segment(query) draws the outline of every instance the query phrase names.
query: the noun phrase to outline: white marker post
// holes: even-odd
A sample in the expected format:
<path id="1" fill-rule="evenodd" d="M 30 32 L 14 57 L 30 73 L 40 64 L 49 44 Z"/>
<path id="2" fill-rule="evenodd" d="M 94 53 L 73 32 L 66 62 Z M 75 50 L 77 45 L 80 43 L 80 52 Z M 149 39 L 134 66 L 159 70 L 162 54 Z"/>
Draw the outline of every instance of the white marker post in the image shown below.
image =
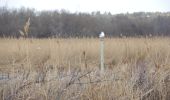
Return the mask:
<path id="1" fill-rule="evenodd" d="M 101 56 L 100 60 L 101 62 L 100 61 L 101 69 L 101 73 L 105 72 L 104 71 L 104 39 L 105 35 L 104 32 L 101 32 L 99 36 L 100 40 L 100 58 Z"/>

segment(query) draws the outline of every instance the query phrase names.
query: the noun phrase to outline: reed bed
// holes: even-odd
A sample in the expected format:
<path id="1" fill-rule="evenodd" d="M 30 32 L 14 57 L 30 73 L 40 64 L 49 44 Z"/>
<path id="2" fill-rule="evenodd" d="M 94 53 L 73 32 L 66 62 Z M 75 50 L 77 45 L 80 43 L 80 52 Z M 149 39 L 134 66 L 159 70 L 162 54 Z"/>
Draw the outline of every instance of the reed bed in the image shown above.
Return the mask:
<path id="1" fill-rule="evenodd" d="M 105 69 L 104 73 L 100 73 L 100 51 L 99 49 L 100 43 L 98 38 L 72 38 L 64 39 L 60 38 L 38 39 L 34 39 L 22 38 L 18 39 L 10 38 L 4 38 L 0 39 L 0 99 L 3 100 L 169 100 L 170 96 L 170 38 L 160 37 L 154 37 L 152 38 L 105 38 L 104 42 L 105 46 L 104 55 L 105 53 Z"/>

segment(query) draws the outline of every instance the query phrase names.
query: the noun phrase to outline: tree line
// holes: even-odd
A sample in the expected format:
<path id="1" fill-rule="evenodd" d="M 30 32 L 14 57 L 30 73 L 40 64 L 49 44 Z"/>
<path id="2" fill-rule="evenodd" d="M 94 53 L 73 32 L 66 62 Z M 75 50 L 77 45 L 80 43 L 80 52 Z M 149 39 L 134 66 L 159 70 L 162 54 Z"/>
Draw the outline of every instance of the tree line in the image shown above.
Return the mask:
<path id="1" fill-rule="evenodd" d="M 30 19 L 30 24 L 28 33 L 28 37 L 44 38 L 47 37 L 97 37 L 100 32 L 103 31 L 107 34 L 108 37 L 127 36 L 169 36 L 170 34 L 170 12 L 163 12 L 165 13 L 157 12 L 138 12 L 132 13 L 118 14 L 114 14 L 114 15 L 108 12 L 102 13 L 98 12 L 100 11 L 89 13 L 70 13 L 69 11 L 63 10 L 57 11 L 59 10 L 51 11 L 37 11 L 33 9 L 22 8 L 18 9 L 9 9 L 5 7 L 1 7 L 0 10 L 0 37 L 20 37 L 21 34 L 20 34 L 19 30 L 23 30 L 23 28 L 27 20 Z"/>

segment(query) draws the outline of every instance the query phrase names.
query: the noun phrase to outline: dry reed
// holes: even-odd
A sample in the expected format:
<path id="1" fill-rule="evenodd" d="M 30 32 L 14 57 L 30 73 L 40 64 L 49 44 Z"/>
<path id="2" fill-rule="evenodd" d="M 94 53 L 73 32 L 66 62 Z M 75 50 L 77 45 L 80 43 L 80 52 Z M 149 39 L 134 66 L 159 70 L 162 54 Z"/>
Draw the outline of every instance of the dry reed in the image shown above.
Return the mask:
<path id="1" fill-rule="evenodd" d="M 9 77 L 4 77 L 0 79 L 0 100 L 23 100 L 27 99 L 36 100 L 73 100 L 77 99 L 84 100 L 88 99 L 97 100 L 165 100 L 169 100 L 170 96 L 170 42 L 169 38 L 154 37 L 156 38 L 105 38 L 105 73 L 101 75 L 99 70 L 99 39 L 95 38 L 86 38 L 80 39 L 76 38 L 64 39 L 17 39 L 0 39 L 0 74 L 7 75 Z"/>

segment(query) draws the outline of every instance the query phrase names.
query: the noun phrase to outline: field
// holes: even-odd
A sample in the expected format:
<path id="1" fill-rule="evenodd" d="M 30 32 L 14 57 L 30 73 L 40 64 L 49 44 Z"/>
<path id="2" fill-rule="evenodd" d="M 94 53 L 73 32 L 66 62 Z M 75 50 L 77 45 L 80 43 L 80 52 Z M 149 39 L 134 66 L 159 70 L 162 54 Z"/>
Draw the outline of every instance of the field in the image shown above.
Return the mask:
<path id="1" fill-rule="evenodd" d="M 104 51 L 105 63 L 105 69 L 103 73 L 100 70 L 100 42 L 98 38 L 80 38 L 82 39 L 75 38 L 63 39 L 59 38 L 53 39 L 19 39 L 1 38 L 0 41 L 0 100 L 169 100 L 170 96 L 170 38 L 160 37 L 154 37 L 152 38 L 106 38 L 104 41 L 105 47 Z"/>

